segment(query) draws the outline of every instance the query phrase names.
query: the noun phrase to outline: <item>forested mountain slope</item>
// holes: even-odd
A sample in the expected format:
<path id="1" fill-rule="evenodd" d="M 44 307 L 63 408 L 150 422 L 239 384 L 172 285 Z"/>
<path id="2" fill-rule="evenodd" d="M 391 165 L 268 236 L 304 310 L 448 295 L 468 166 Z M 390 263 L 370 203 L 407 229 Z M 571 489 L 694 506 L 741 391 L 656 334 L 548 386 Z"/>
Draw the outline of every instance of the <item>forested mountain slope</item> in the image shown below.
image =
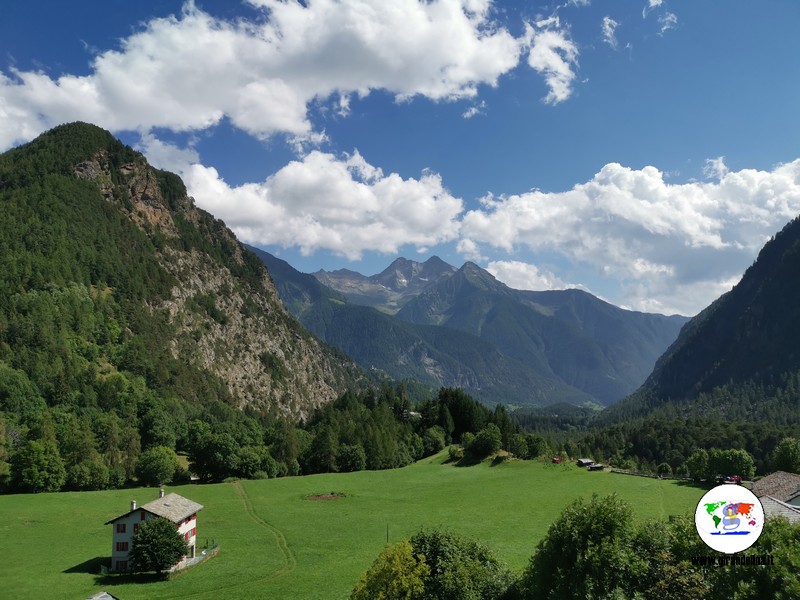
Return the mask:
<path id="1" fill-rule="evenodd" d="M 648 314 L 620 309 L 580 290 L 543 291 L 539 292 L 515 290 L 496 280 L 491 274 L 468 261 L 450 277 L 439 281 L 408 302 L 396 315 L 400 319 L 419 324 L 434 324 L 469 333 L 491 343 L 502 353 L 591 396 L 604 405 L 613 403 L 635 389 L 651 370 L 657 358 L 675 337 L 686 318 Z"/>
<path id="2" fill-rule="evenodd" d="M 55 128 L 30 143 L 0 156 L 0 366 L 6 379 L 0 378 L 0 411 L 27 410 L 28 402 L 110 411 L 137 395 L 168 397 L 205 404 L 215 402 L 298 417 L 335 398 L 359 374 L 352 363 L 341 358 L 305 332 L 285 310 L 261 261 L 243 248 L 223 223 L 195 206 L 178 176 L 154 169 L 138 154 L 95 126 L 77 123 Z M 134 399 L 126 410 L 143 410 Z"/>
<path id="3" fill-rule="evenodd" d="M 798 402 L 798 377 L 800 367 L 800 218 L 789 223 L 764 246 L 754 264 L 749 267 L 738 284 L 685 325 L 677 339 L 658 361 L 653 372 L 641 388 L 612 411 L 609 416 L 621 419 L 654 411 L 678 410 L 688 414 L 708 414 L 715 411 L 726 412 L 730 418 L 745 418 L 780 422 L 786 419 L 795 420 L 800 414 Z"/>

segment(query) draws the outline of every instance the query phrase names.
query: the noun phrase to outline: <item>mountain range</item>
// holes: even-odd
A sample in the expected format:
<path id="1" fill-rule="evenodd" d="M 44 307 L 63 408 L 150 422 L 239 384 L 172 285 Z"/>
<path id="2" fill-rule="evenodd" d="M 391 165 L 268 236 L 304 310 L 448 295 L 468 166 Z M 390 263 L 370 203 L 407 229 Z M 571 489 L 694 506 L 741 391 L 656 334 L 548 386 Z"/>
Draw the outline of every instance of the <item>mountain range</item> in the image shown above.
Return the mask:
<path id="1" fill-rule="evenodd" d="M 645 314 L 621 309 L 580 290 L 532 292 L 511 289 L 471 261 L 457 268 L 434 256 L 422 263 L 399 257 L 381 273 L 369 276 L 345 269 L 304 275 L 271 254 L 251 248 L 265 262 L 288 309 L 314 334 L 354 358 L 364 368 L 382 371 L 394 379 L 413 379 L 433 387 L 458 385 L 485 402 L 525 406 L 566 402 L 580 405 L 601 406 L 610 404 L 636 389 L 646 379 L 659 355 L 675 338 L 686 317 Z"/>
<path id="2" fill-rule="evenodd" d="M 369 276 L 346 270 L 305 274 L 262 250 L 247 251 L 224 224 L 196 207 L 178 176 L 152 168 L 143 157 L 95 126 L 77 123 L 61 126 L 0 157 L 0 196 L 4 212 L 0 234 L 0 406 L 21 406 L 23 396 L 49 404 L 116 403 L 120 393 L 142 393 L 133 377 L 140 377 L 147 391 L 301 418 L 366 377 L 357 365 L 379 377 L 420 382 L 427 387 L 458 386 L 488 403 L 536 407 L 561 402 L 586 406 L 609 406 L 639 388 L 619 406 L 621 410 L 647 397 L 647 406 L 686 401 L 729 385 L 761 385 L 783 390 L 800 366 L 796 342 L 800 329 L 800 223 L 796 218 L 767 243 L 740 283 L 689 322 L 685 317 L 647 314 L 617 308 L 581 290 L 529 291 L 511 289 L 471 261 L 457 268 L 434 256 L 422 263 L 400 257 L 381 273 Z"/>

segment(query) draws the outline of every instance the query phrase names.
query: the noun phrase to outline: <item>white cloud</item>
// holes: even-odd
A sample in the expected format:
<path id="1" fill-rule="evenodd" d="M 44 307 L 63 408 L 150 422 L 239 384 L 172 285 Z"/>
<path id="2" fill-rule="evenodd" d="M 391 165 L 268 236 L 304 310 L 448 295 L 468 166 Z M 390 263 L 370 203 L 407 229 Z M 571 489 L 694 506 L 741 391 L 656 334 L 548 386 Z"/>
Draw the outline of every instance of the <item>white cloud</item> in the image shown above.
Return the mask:
<path id="1" fill-rule="evenodd" d="M 619 23 L 609 16 L 604 16 L 603 19 L 601 28 L 602 28 L 603 41 L 614 49 L 617 49 L 618 43 L 615 33 Z"/>
<path id="2" fill-rule="evenodd" d="M 249 0 L 252 5 L 263 10 L 263 19 L 230 21 L 216 19 L 187 1 L 180 15 L 150 20 L 141 30 L 122 40 L 120 49 L 105 51 L 94 58 L 88 76 L 64 75 L 55 79 L 41 72 L 0 72 L 0 149 L 28 139 L 58 123 L 76 120 L 91 121 L 114 131 L 163 127 L 178 131 L 200 130 L 216 124 L 226 115 L 234 125 L 261 139 L 278 132 L 301 136 L 313 133 L 308 114 L 309 103 L 336 97 L 335 113 L 347 116 L 351 94 L 364 96 L 377 89 L 387 90 L 402 101 L 421 95 L 436 101 L 476 97 L 478 85 L 497 85 L 498 78 L 518 65 L 525 39 L 517 39 L 490 19 L 491 0 L 392 0 L 317 0 L 307 3 L 272 0 Z M 536 67 L 550 77 L 548 67 Z M 546 45 L 547 31 L 539 44 Z"/>
<path id="3" fill-rule="evenodd" d="M 526 36 L 529 40 L 530 48 L 527 61 L 530 67 L 542 74 L 550 90 L 543 102 L 549 104 L 557 104 L 569 98 L 573 93 L 572 85 L 576 75 L 574 69 L 578 64 L 578 49 L 576 44 L 571 40 L 568 29 L 562 26 L 557 15 L 531 24 L 526 24 Z"/>
<path id="4" fill-rule="evenodd" d="M 644 8 L 643 7 L 642 15 L 644 19 L 650 11 L 651 12 L 654 8 L 660 7 L 663 3 L 664 0 L 648 0 Z"/>
<path id="5" fill-rule="evenodd" d="M 658 17 L 658 21 L 660 28 L 658 35 L 662 36 L 668 31 L 677 27 L 678 22 L 678 18 L 676 14 L 666 10 L 666 8 L 664 0 L 648 0 L 648 1 L 642 12 L 642 17 L 647 18 L 648 14 L 657 9 L 662 13 Z"/>
<path id="6" fill-rule="evenodd" d="M 714 179 L 721 180 L 729 171 L 725 163 L 725 157 L 723 156 L 711 159 L 706 159 L 703 169 L 703 173 L 707 179 Z"/>
<path id="7" fill-rule="evenodd" d="M 222 180 L 215 169 L 198 164 L 195 150 L 177 148 L 150 135 L 142 139 L 141 148 L 155 165 L 179 172 L 199 205 L 225 221 L 245 243 L 299 248 L 304 254 L 328 250 L 353 260 L 370 251 L 395 254 L 408 243 L 421 250 L 452 241 L 463 257 L 487 265 L 490 272 L 508 285 L 521 289 L 590 288 L 603 282 L 604 295 L 617 304 L 639 310 L 694 315 L 735 283 L 769 237 L 800 212 L 800 159 L 767 171 L 747 169 L 731 173 L 722 156 L 706 161 L 707 182 L 672 183 L 654 166 L 636 170 L 609 163 L 589 181 L 564 192 L 550 193 L 537 190 L 518 195 L 484 197 L 479 208 L 464 213 L 463 202 L 449 193 L 438 175 L 426 171 L 417 179 L 385 173 L 356 152 L 342 157 L 316 150 L 287 165 L 262 182 L 233 187 Z M 537 265 L 537 257 L 547 256 L 547 269 Z M 617 292 L 609 293 L 608 282 L 615 282 Z"/>
<path id="8" fill-rule="evenodd" d="M 141 138 L 135 149 L 146 155 L 148 162 L 157 168 L 166 170 L 177 173 L 185 171 L 189 165 L 200 162 L 200 157 L 196 150 L 192 147 L 180 148 L 173 144 L 163 142 L 151 133 L 141 136 Z"/>
<path id="9" fill-rule="evenodd" d="M 292 161 L 261 183 L 251 183 L 236 187 L 229 186 L 214 168 L 204 166 L 194 161 L 191 151 L 181 151 L 150 136 L 142 144 L 149 156 L 153 152 L 162 165 L 180 173 L 198 205 L 226 222 L 242 241 L 253 244 L 298 247 L 305 255 L 325 249 L 354 261 L 367 251 L 395 253 L 408 243 L 420 249 L 457 239 L 463 203 L 446 191 L 438 174 L 424 172 L 419 179 L 404 179 L 395 173 L 386 174 L 380 169 L 368 163 L 357 151 L 343 158 L 315 150 L 299 160 Z"/>
<path id="10" fill-rule="evenodd" d="M 478 115 L 485 114 L 487 106 L 485 101 L 481 101 L 479 104 L 469 107 L 461 116 L 466 119 L 470 119 Z"/>
<path id="11" fill-rule="evenodd" d="M 740 276 L 769 237 L 800 212 L 800 159 L 768 171 L 744 170 L 738 172 L 718 171 L 719 179 L 708 183 L 667 184 L 662 173 L 651 166 L 636 171 L 614 163 L 606 165 L 592 180 L 561 193 L 530 192 L 518 195 L 482 198 L 481 208 L 467 212 L 461 222 L 461 245 L 480 255 L 482 244 L 511 253 L 523 248 L 535 252 L 557 253 L 574 265 L 585 267 L 622 285 L 624 296 L 615 301 L 643 310 L 658 305 L 663 312 L 697 313 Z"/>
<path id="12" fill-rule="evenodd" d="M 515 260 L 508 261 L 490 261 L 485 269 L 502 282 L 514 289 L 539 291 L 544 290 L 566 289 L 569 285 L 565 283 L 549 270 L 540 268 L 532 264 Z"/>
<path id="13" fill-rule="evenodd" d="M 660 35 L 663 35 L 667 31 L 676 27 L 677 27 L 678 19 L 676 15 L 670 12 L 667 12 L 659 17 L 658 21 L 661 26 Z"/>

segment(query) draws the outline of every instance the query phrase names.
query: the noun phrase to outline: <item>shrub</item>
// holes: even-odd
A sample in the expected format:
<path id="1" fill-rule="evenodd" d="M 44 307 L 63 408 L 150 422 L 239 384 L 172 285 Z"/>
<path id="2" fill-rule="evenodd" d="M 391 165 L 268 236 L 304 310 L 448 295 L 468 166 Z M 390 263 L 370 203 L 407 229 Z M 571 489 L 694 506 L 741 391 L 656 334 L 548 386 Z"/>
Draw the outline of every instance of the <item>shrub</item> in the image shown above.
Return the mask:
<path id="1" fill-rule="evenodd" d="M 499 428 L 494 423 L 490 423 L 476 435 L 469 445 L 465 445 L 466 451 L 476 459 L 482 459 L 496 452 L 500 449 L 502 442 L 502 435 Z"/>
<path id="2" fill-rule="evenodd" d="M 362 574 L 351 595 L 351 600 L 385 600 L 405 598 L 419 598 L 424 588 L 424 578 L 431 572 L 422 554 L 414 554 L 412 546 L 406 538 L 394 545 L 389 545 L 381 552 L 368 571 Z"/>
<path id="3" fill-rule="evenodd" d="M 509 586 L 513 579 L 508 569 L 497 560 L 486 546 L 451 532 L 433 529 L 420 531 L 410 539 L 414 552 L 424 556 L 426 564 L 430 566 L 430 572 L 424 579 L 424 591 L 420 598 L 426 600 L 486 600 L 499 598 Z"/>

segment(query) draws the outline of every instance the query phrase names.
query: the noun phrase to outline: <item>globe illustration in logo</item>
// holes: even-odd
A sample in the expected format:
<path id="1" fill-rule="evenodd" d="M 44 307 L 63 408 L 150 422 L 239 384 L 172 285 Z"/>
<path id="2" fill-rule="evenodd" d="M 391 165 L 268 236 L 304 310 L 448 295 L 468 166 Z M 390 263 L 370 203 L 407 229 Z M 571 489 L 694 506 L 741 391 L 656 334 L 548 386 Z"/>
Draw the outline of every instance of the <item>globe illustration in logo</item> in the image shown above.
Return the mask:
<path id="1" fill-rule="evenodd" d="M 695 517 L 696 529 L 702 540 L 711 548 L 720 552 L 731 554 L 745 550 L 754 544 L 762 532 L 764 520 L 764 509 L 757 497 L 747 489 L 738 485 L 725 484 L 715 487 L 703 496 L 697 506 Z"/>

